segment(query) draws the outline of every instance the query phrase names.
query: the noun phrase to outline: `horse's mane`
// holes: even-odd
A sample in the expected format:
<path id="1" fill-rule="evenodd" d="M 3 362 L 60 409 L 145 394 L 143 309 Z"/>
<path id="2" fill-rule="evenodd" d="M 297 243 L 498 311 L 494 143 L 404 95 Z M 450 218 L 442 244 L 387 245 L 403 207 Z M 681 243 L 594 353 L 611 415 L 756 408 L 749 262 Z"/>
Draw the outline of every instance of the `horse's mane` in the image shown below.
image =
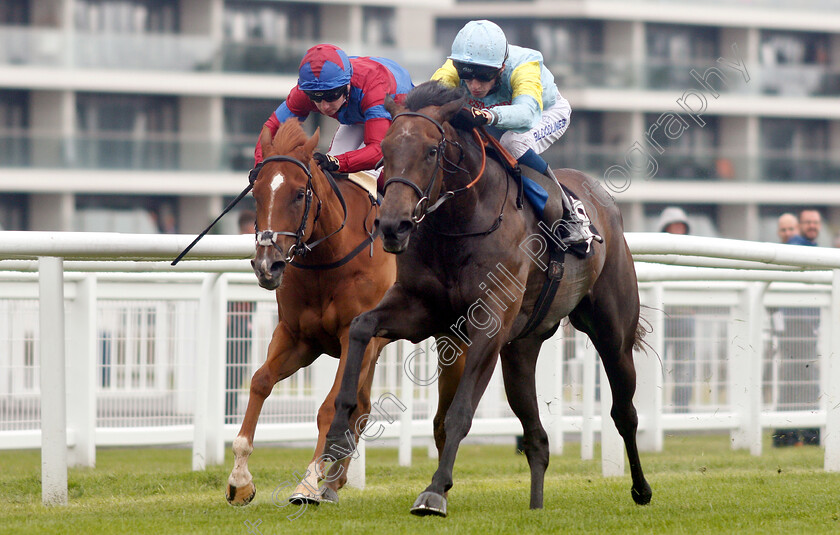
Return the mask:
<path id="1" fill-rule="evenodd" d="M 271 146 L 272 154 L 290 154 L 297 148 L 302 146 L 309 138 L 304 131 L 300 122 L 293 118 L 281 123 L 281 124 L 272 141 Z"/>
<path id="2" fill-rule="evenodd" d="M 427 106 L 441 106 L 458 99 L 466 99 L 467 93 L 465 89 L 461 87 L 451 88 L 446 86 L 435 80 L 422 83 L 411 90 L 406 96 L 405 105 L 410 111 L 417 111 Z"/>

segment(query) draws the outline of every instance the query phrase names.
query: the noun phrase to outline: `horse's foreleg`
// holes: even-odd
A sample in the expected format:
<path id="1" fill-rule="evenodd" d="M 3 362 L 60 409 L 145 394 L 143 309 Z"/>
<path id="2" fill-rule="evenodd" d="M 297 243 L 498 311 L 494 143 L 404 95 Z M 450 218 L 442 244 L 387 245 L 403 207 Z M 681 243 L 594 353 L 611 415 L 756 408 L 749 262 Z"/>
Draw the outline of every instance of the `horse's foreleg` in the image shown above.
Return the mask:
<path id="1" fill-rule="evenodd" d="M 319 433 L 314 456 L 308 468 L 305 480 L 296 492 L 307 493 L 311 495 L 307 501 L 316 503 L 322 501 L 338 503 L 337 491 L 344 486 L 347 480 L 347 472 L 351 456 L 334 463 L 327 474 L 324 474 L 326 459 L 322 456 L 327 434 L 335 414 L 335 399 L 339 390 L 346 355 L 342 355 L 333 386 L 319 410 L 317 420 Z M 357 397 L 357 406 L 350 418 L 350 424 L 356 432 L 354 438 L 356 442 L 370 412 L 370 394 L 375 364 L 380 352 L 386 341 L 382 339 L 375 339 L 369 345 L 366 351 L 361 379 L 361 385 Z M 341 338 L 343 348 L 348 348 L 346 332 Z M 313 496 L 313 492 L 322 478 L 324 482 Z"/>
<path id="2" fill-rule="evenodd" d="M 457 346 L 457 356 L 443 355 L 438 355 L 440 374 L 437 380 L 438 384 L 438 406 L 433 421 L 433 428 L 435 444 L 438 451 L 438 459 L 442 454 L 446 439 L 446 435 L 444 423 L 446 414 L 452 402 L 463 372 L 468 347 L 462 340 Z"/>
<path id="3" fill-rule="evenodd" d="M 523 448 L 529 464 L 531 475 L 530 509 L 538 509 L 543 508 L 544 477 L 549 461 L 549 448 L 548 437 L 542 425 L 539 414 L 539 407 L 536 393 L 535 376 L 537 358 L 543 341 L 533 338 L 528 338 L 508 344 L 502 351 L 502 369 L 506 395 L 511 408 L 523 426 Z"/>
<path id="4" fill-rule="evenodd" d="M 496 333 L 492 336 L 474 328 L 470 324 L 468 336 L 472 343 L 465 363 L 464 370 L 452 401 L 444 420 L 445 443 L 439 458 L 439 464 L 430 484 L 416 499 L 411 509 L 411 513 L 422 516 L 430 515 L 447 516 L 447 502 L 444 494 L 453 486 L 452 473 L 455 460 L 460 443 L 469 431 L 477 405 L 487 386 L 492 375 L 504 337 L 504 333 Z"/>
<path id="5" fill-rule="evenodd" d="M 324 452 L 325 456 L 334 459 L 341 459 L 352 453 L 355 448 L 354 444 L 347 439 L 353 435 L 350 429 L 350 417 L 356 409 L 361 375 L 364 363 L 365 352 L 371 339 L 375 336 L 391 340 L 408 338 L 421 339 L 429 336 L 432 332 L 426 324 L 431 314 L 423 303 L 405 292 L 399 284 L 395 284 L 385 295 L 377 307 L 356 317 L 351 323 L 349 334 L 349 343 L 343 371 L 341 375 L 341 385 L 335 400 L 335 414 L 327 436 Z"/>
<path id="6" fill-rule="evenodd" d="M 229 477 L 226 490 L 226 499 L 233 505 L 247 505 L 253 498 L 256 491 L 252 476 L 248 469 L 248 459 L 253 450 L 253 442 L 256 424 L 264 402 L 277 382 L 291 375 L 303 366 L 310 364 L 316 356 L 304 345 L 296 342 L 281 321 L 275 328 L 268 351 L 266 361 L 255 373 L 251 382 L 248 404 L 240 430 L 233 442 L 234 467 Z"/>

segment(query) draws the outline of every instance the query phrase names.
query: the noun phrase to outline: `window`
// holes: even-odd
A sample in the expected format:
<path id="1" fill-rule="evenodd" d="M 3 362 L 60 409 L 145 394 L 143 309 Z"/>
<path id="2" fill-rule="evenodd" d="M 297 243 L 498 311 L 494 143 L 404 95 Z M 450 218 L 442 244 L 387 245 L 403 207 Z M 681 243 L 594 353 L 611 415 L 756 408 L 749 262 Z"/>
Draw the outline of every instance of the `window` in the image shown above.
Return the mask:
<path id="1" fill-rule="evenodd" d="M 18 90 L 0 90 L 0 167 L 13 167 L 26 166 L 30 164 L 30 139 L 28 130 L 29 126 L 29 92 Z"/>
<path id="2" fill-rule="evenodd" d="M 676 88 L 681 90 L 691 86 L 694 82 L 690 75 L 691 69 L 716 66 L 716 60 L 719 56 L 719 32 L 717 28 L 658 24 L 648 24 L 646 33 L 647 41 L 647 79 L 649 87 L 656 89 Z"/>
<path id="3" fill-rule="evenodd" d="M 264 123 L 281 102 L 281 100 L 232 98 L 224 100 L 224 113 L 226 160 L 231 169 L 240 170 L 246 170 L 251 168 L 254 162 L 254 149 L 262 127 Z"/>
<path id="4" fill-rule="evenodd" d="M 689 115 L 683 115 L 676 119 L 671 119 L 671 124 L 681 132 L 676 139 L 672 139 L 665 133 L 668 122 L 662 121 L 660 127 L 655 127 L 661 116 L 657 114 L 645 114 L 645 126 L 651 133 L 652 147 L 658 144 L 665 151 L 660 155 L 657 150 L 652 150 L 651 155 L 655 157 L 659 167 L 657 178 L 693 179 L 732 178 L 719 176 L 718 150 L 719 144 L 719 119 L 714 116 L 704 116 L 705 126 L 699 127 Z M 685 129 L 680 130 L 679 125 L 690 125 Z M 672 138 L 678 132 L 672 132 Z"/>
<path id="5" fill-rule="evenodd" d="M 78 155 L 83 166 L 97 168 L 169 169 L 178 167 L 177 132 L 177 107 L 175 97 L 136 95 L 121 95 L 90 93 L 80 93 L 77 97 L 77 122 L 79 133 Z"/>
<path id="6" fill-rule="evenodd" d="M 250 2 L 245 1 L 225 4 L 224 27 L 223 68 L 230 71 L 263 72 L 275 74 L 297 72 L 303 52 L 320 38 L 319 6 L 299 3 L 282 3 Z"/>
<path id="7" fill-rule="evenodd" d="M 836 181 L 840 174 L 840 170 L 831 165 L 829 157 L 829 137 L 828 120 L 788 119 L 763 118 L 760 124 L 763 178 L 772 181 L 802 181 L 811 182 Z"/>
<path id="8" fill-rule="evenodd" d="M 165 0 L 76 0 L 75 23 L 77 30 L 94 33 L 177 33 L 179 29 L 179 1 Z"/>
<path id="9" fill-rule="evenodd" d="M 394 45 L 395 41 L 392 30 L 394 15 L 394 9 L 382 7 L 363 7 L 362 22 L 363 20 L 362 37 L 365 44 L 374 45 Z"/>
<path id="10" fill-rule="evenodd" d="M 26 25 L 30 23 L 30 8 L 28 0 L 3 0 L 0 4 L 0 24 L 5 25 Z"/>

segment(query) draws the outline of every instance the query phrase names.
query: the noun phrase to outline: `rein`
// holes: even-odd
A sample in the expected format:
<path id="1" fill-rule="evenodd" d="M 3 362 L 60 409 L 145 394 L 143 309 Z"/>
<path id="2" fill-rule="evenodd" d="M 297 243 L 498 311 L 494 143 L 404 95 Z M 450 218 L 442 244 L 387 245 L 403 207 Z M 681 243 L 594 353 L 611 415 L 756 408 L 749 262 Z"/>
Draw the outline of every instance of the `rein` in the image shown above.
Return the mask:
<path id="1" fill-rule="evenodd" d="M 453 173 L 457 171 L 461 171 L 470 176 L 470 171 L 460 166 L 464 156 L 463 147 L 457 142 L 448 140 L 442 125 L 432 117 L 418 112 L 403 112 L 394 116 L 392 123 L 402 116 L 414 116 L 423 118 L 431 122 L 437 129 L 441 135 L 436 154 L 436 161 L 428 184 L 424 192 L 415 183 L 403 177 L 393 177 L 386 181 L 383 190 L 383 195 L 391 183 L 399 183 L 407 186 L 414 190 L 419 199 L 412 213 L 412 220 L 415 224 L 419 224 L 427 214 L 434 212 L 445 202 L 475 186 L 484 175 L 487 160 L 486 147 L 489 142 L 486 138 L 494 139 L 478 129 L 473 129 L 472 133 L 481 151 L 481 165 L 474 179 L 464 187 L 447 191 L 440 195 L 435 203 L 429 206 L 429 198 L 439 176 L 441 184 L 443 180 L 443 173 Z M 500 225 L 503 218 L 503 213 L 509 190 L 509 181 L 505 180 L 506 186 L 505 197 L 499 215 L 491 226 L 487 230 L 468 233 L 448 233 L 431 227 L 436 233 L 449 237 L 464 237 L 485 236 L 495 231 Z M 445 151 L 450 144 L 458 148 L 460 153 L 459 161 L 455 164 L 446 158 Z M 442 161 L 449 165 L 449 169 L 445 168 Z M 443 171 L 438 175 L 438 170 Z"/>
<path id="2" fill-rule="evenodd" d="M 255 178 L 264 163 L 273 161 L 288 162 L 297 165 L 307 174 L 307 181 L 305 193 L 306 202 L 301 222 L 296 232 L 265 230 L 256 230 L 256 241 L 259 246 L 273 247 L 285 256 L 285 261 L 296 268 L 315 270 L 325 270 L 337 268 L 347 263 L 374 241 L 375 233 L 369 232 L 368 237 L 353 250 L 340 260 L 326 264 L 303 264 L 294 261 L 295 256 L 303 257 L 314 248 L 339 232 L 345 227 L 348 214 L 346 202 L 332 175 L 328 172 L 323 172 L 341 205 L 344 214 L 342 222 L 339 228 L 319 239 L 312 242 L 303 242 L 313 195 L 318 198 L 317 206 L 313 226 L 319 218 L 322 204 L 320 197 L 314 189 L 312 175 L 308 167 L 300 161 L 292 157 L 286 156 L 272 156 L 262 161 L 251 173 Z M 278 236 L 289 236 L 295 238 L 295 242 L 286 253 L 277 245 L 276 240 Z"/>
<path id="3" fill-rule="evenodd" d="M 331 269 L 344 265 L 374 240 L 375 234 L 371 231 L 365 240 L 345 257 L 338 261 L 329 264 L 317 265 L 308 265 L 292 262 L 295 255 L 304 256 L 322 242 L 341 231 L 345 226 L 347 219 L 347 206 L 342 194 L 330 173 L 324 172 L 325 176 L 340 202 L 344 213 L 344 217 L 341 226 L 336 230 L 322 238 L 310 243 L 303 242 L 308 216 L 311 206 L 313 195 L 319 199 L 313 224 L 319 219 L 322 202 L 320 198 L 314 190 L 312 183 L 312 174 L 307 166 L 293 157 L 278 155 L 268 157 L 256 165 L 249 173 L 249 184 L 237 197 L 224 208 L 220 215 L 191 242 L 170 264 L 174 266 L 209 232 L 216 223 L 251 191 L 258 176 L 264 165 L 270 162 L 287 162 L 295 164 L 303 170 L 307 177 L 306 194 L 306 203 L 301 223 L 296 232 L 278 232 L 270 230 L 259 231 L 255 230 L 256 243 L 262 246 L 272 246 L 284 255 L 286 262 L 298 268 L 319 270 L 324 269 Z M 282 250 L 276 243 L 276 238 L 281 235 L 291 236 L 297 239 L 287 252 Z"/>

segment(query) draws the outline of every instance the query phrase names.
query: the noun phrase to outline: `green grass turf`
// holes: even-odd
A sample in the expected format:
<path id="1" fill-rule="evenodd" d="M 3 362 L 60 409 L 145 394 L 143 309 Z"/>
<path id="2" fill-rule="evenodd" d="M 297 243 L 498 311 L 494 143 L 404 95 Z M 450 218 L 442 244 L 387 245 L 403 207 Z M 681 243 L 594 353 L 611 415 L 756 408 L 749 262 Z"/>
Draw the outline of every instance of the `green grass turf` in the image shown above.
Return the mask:
<path id="1" fill-rule="evenodd" d="M 727 435 L 678 435 L 667 437 L 662 453 L 642 453 L 642 462 L 654 494 L 650 506 L 635 506 L 630 496 L 630 477 L 602 478 L 597 447 L 595 461 L 581 461 L 577 444 L 567 444 L 563 455 L 552 457 L 546 479 L 545 509 L 529 511 L 529 474 L 525 457 L 513 454 L 513 445 L 465 445 L 460 450 L 454 473 L 455 485 L 449 495 L 449 518 L 415 517 L 407 513 L 416 496 L 427 486 L 437 463 L 427 457 L 425 448 L 415 448 L 412 468 L 398 467 L 396 449 L 368 448 L 367 489 L 342 489 L 340 505 L 309 506 L 295 521 L 285 518 L 298 508 L 273 505 L 272 490 L 304 470 L 311 454 L 310 450 L 257 447 L 249 464 L 257 486 L 257 498 L 249 507 L 237 508 L 227 505 L 222 492 L 233 461 L 229 452 L 224 466 L 192 473 L 189 449 L 99 449 L 96 469 L 70 469 L 68 506 L 43 507 L 40 502 L 40 454 L 36 451 L 0 452 L 0 533 L 99 534 L 110 533 L 265 535 L 280 533 L 468 533 L 687 533 L 692 535 L 710 533 L 840 533 L 840 474 L 822 472 L 823 449 L 814 446 L 774 449 L 766 439 L 764 454 L 757 458 L 744 451 L 732 451 Z M 286 498 L 290 489 L 280 489 L 278 499 Z"/>

